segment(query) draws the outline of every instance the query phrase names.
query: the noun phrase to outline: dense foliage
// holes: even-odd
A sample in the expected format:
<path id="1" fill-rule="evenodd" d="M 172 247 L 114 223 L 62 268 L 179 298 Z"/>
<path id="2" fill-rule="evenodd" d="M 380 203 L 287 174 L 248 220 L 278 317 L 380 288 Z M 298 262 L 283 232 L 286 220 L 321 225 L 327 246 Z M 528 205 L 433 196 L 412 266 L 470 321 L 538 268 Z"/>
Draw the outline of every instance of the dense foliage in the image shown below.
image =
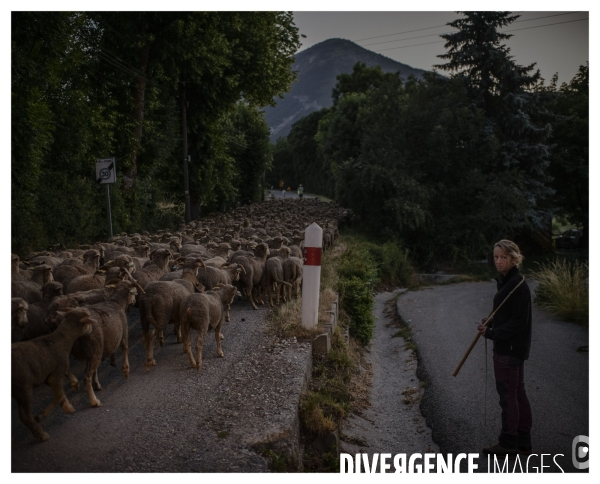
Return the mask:
<path id="1" fill-rule="evenodd" d="M 449 61 L 439 67 L 450 72 L 450 77 L 428 72 L 419 80 L 384 73 L 379 69 L 357 64 L 352 73 L 338 76 L 338 83 L 333 92 L 334 106 L 312 114 L 296 123 L 287 139 L 278 141 L 274 155 L 274 169 L 279 175 L 304 173 L 331 184 L 329 195 L 354 211 L 358 225 L 371 235 L 400 242 L 423 268 L 433 269 L 486 256 L 491 244 L 500 238 L 525 239 L 530 232 L 549 228 L 552 216 L 560 212 L 576 223 L 587 227 L 588 137 L 588 104 L 587 69 L 582 68 L 574 80 L 558 89 L 553 85 L 546 87 L 534 66 L 518 66 L 502 42 L 510 36 L 498 31 L 519 17 L 505 12 L 464 12 L 463 17 L 449 24 L 458 32 L 445 35 L 447 53 L 441 57 Z M 565 179 L 574 180 L 575 188 L 565 183 Z"/>
<path id="2" fill-rule="evenodd" d="M 296 75 L 290 69 L 299 45 L 297 29 L 290 13 L 270 12 L 12 12 L 12 186 L 12 250 L 20 253 L 52 243 L 88 243 L 107 235 L 105 190 L 95 184 L 95 159 L 115 156 L 119 182 L 110 188 L 114 232 L 148 230 L 175 226 L 183 217 L 182 97 L 185 89 L 189 154 L 191 216 L 240 203 L 260 200 L 263 174 L 272 162 L 267 127 L 259 109 L 287 91 Z"/>

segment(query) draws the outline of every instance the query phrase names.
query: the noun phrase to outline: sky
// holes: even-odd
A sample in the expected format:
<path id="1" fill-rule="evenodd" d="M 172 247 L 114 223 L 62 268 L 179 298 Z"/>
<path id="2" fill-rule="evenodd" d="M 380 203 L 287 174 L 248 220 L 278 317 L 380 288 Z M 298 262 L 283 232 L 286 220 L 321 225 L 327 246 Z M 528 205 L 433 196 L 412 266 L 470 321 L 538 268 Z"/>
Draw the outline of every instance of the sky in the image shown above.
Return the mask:
<path id="1" fill-rule="evenodd" d="M 446 52 L 445 43 L 439 34 L 457 31 L 446 24 L 461 16 L 454 11 L 372 11 L 366 12 L 330 11 L 294 11 L 294 20 L 299 32 L 307 37 L 302 39 L 302 50 L 330 38 L 341 38 L 350 40 L 365 48 L 412 67 L 432 71 L 433 65 L 447 62 L 437 56 Z M 535 62 L 547 84 L 558 71 L 560 83 L 570 81 L 577 72 L 578 68 L 589 60 L 589 26 L 589 11 L 566 10 L 542 11 L 529 9 L 513 11 L 521 16 L 517 21 L 501 30 L 514 36 L 503 43 L 510 49 L 516 63 L 525 66 Z"/>

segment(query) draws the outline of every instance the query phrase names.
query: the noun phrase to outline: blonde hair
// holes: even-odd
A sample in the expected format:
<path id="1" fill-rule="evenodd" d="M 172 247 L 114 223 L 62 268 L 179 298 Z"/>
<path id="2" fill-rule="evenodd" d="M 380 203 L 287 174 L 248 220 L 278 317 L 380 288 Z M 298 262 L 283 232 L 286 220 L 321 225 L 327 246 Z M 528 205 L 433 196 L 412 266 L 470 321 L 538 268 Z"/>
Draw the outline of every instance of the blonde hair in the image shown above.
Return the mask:
<path id="1" fill-rule="evenodd" d="M 509 240 L 503 239 L 495 243 L 494 248 L 499 247 L 504 253 L 512 258 L 515 262 L 517 267 L 520 266 L 524 259 L 524 257 L 521 253 L 519 247 L 513 242 Z"/>

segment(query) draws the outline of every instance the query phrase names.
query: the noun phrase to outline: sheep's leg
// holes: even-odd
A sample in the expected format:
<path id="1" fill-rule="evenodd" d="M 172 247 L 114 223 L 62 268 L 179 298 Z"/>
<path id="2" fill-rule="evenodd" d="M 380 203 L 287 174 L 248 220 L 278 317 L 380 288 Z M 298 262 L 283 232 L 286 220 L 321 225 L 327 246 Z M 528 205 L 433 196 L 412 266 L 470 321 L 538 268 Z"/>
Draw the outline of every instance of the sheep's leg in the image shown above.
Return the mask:
<path id="1" fill-rule="evenodd" d="M 182 336 L 183 348 L 183 352 L 186 353 L 189 359 L 191 366 L 195 368 L 196 366 L 196 362 L 193 356 L 191 349 L 191 342 L 190 335 L 191 329 L 187 325 L 183 324 Z"/>
<path id="2" fill-rule="evenodd" d="M 128 357 L 128 335 L 126 331 L 125 333 L 121 343 L 121 348 L 123 355 L 123 362 L 122 373 L 125 378 L 128 379 L 129 375 L 130 367 Z"/>
<path id="3" fill-rule="evenodd" d="M 198 332 L 196 343 L 196 362 L 195 367 L 198 372 L 202 365 L 202 354 L 204 338 L 207 332 L 207 328 L 201 328 Z"/>
<path id="4" fill-rule="evenodd" d="M 116 357 L 115 353 L 114 353 L 110 355 L 110 365 L 114 367 L 116 367 Z"/>
<path id="5" fill-rule="evenodd" d="M 77 377 L 69 370 L 67 370 L 66 375 L 69 380 L 71 387 L 74 391 L 77 391 L 78 389 L 78 382 L 79 384 Z"/>
<path id="6" fill-rule="evenodd" d="M 174 321 L 174 332 L 177 336 L 177 342 L 179 345 L 182 341 L 181 326 L 181 322 L 179 321 Z"/>
<path id="7" fill-rule="evenodd" d="M 96 355 L 90 359 L 86 362 L 85 377 L 85 387 L 92 407 L 97 407 L 101 406 L 101 402 L 96 396 L 94 392 L 94 384 L 97 379 L 97 369 L 100 363 L 101 359 L 100 355 Z"/>
<path id="8" fill-rule="evenodd" d="M 224 356 L 221 345 L 221 339 L 222 334 L 220 332 L 222 323 L 221 320 L 217 326 L 216 325 L 215 331 L 215 335 L 217 347 L 217 355 L 220 357 L 224 357 Z"/>
<path id="9" fill-rule="evenodd" d="M 38 415 L 34 419 L 39 422 L 48 416 L 59 403 L 65 413 L 73 413 L 75 410 L 68 400 L 64 392 L 62 374 L 57 377 L 53 375 L 47 379 L 47 383 L 51 388 L 53 392 L 53 398 L 49 405 Z"/>
<path id="10" fill-rule="evenodd" d="M 159 347 L 163 347 L 164 345 L 164 333 L 162 329 L 158 331 L 158 339 Z"/>
<path id="11" fill-rule="evenodd" d="M 245 285 L 245 288 L 247 292 L 249 300 L 253 308 L 253 309 L 257 310 L 258 308 L 253 299 L 252 295 L 253 289 L 252 283 L 251 281 L 249 285 Z"/>
<path id="12" fill-rule="evenodd" d="M 32 391 L 30 388 L 24 398 L 16 398 L 18 404 L 19 418 L 24 425 L 29 429 L 38 440 L 45 441 L 49 439 L 49 436 L 36 421 L 33 416 L 31 407 L 32 397 Z"/>
<path id="13" fill-rule="evenodd" d="M 154 345 L 154 341 L 156 333 L 155 329 L 151 329 L 148 333 L 146 340 L 146 355 L 147 353 L 146 368 L 148 372 L 151 367 L 157 365 L 153 356 Z"/>
<path id="14" fill-rule="evenodd" d="M 93 388 L 97 391 L 101 391 L 102 389 L 102 387 L 99 381 L 97 366 L 95 372 L 94 370 L 93 383 Z"/>
<path id="15" fill-rule="evenodd" d="M 230 304 L 227 304 L 225 307 L 225 320 L 226 322 L 230 322 Z"/>

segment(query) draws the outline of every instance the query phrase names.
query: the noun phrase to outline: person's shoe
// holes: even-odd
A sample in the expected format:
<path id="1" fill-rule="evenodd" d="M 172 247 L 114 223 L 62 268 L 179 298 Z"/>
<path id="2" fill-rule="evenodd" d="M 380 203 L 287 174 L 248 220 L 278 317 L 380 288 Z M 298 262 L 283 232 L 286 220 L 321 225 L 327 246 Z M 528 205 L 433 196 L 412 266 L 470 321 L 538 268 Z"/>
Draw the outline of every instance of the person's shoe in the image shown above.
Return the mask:
<path id="1" fill-rule="evenodd" d="M 528 456 L 532 454 L 532 448 L 527 448 L 519 447 L 518 450 L 518 454 L 524 456 Z"/>
<path id="2" fill-rule="evenodd" d="M 499 443 L 492 446 L 483 449 L 483 455 L 496 455 L 502 457 L 507 456 L 505 455 L 512 456 L 516 456 L 519 450 L 513 449 L 506 448 L 502 446 Z"/>

